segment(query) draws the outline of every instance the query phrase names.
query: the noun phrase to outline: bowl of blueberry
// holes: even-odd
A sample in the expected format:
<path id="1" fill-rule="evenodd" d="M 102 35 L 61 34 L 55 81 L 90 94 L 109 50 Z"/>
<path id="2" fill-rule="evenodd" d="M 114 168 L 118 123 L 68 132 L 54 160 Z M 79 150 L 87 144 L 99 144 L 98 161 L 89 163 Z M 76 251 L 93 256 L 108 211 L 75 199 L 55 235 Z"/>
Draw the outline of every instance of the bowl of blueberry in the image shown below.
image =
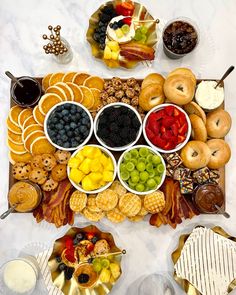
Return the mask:
<path id="1" fill-rule="evenodd" d="M 82 105 L 76 102 L 66 101 L 67 102 L 62 102 L 54 106 L 47 114 L 44 123 L 44 131 L 46 136 L 50 143 L 58 149 L 64 150 L 71 151 L 75 150 L 84 145 L 88 142 L 92 135 L 93 131 L 93 120 L 91 115 L 89 111 Z"/>
<path id="2" fill-rule="evenodd" d="M 122 151 L 134 145 L 139 139 L 142 133 L 142 120 L 140 114 L 131 106 L 127 104 L 123 103 L 111 103 L 102 108 L 97 114 L 94 121 L 94 133 L 96 138 L 101 145 L 108 149 L 115 151 Z"/>

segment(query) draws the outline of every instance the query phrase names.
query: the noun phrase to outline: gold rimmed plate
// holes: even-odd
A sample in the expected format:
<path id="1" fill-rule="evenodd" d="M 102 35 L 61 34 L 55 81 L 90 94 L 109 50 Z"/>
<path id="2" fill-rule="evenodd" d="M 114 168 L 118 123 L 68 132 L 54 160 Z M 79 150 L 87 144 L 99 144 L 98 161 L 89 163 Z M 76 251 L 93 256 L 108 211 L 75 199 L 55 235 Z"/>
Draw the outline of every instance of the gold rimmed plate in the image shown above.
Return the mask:
<path id="1" fill-rule="evenodd" d="M 103 58 L 104 51 L 99 48 L 99 44 L 93 39 L 93 35 L 99 21 L 99 15 L 102 9 L 107 5 L 117 6 L 115 5 L 124 1 L 115 0 L 111 1 L 105 3 L 98 8 L 91 16 L 89 21 L 89 25 L 86 36 L 88 42 L 90 43 L 92 55 L 97 58 L 104 62 L 108 67 L 112 68 L 123 67 L 129 69 L 135 67 L 140 61 L 138 61 L 129 60 L 123 57 L 119 57 L 118 60 L 110 60 L 112 59 L 107 60 Z M 146 45 L 155 49 L 155 46 L 158 40 L 157 31 L 156 33 L 158 20 L 155 20 L 151 14 L 147 11 L 146 7 L 139 3 L 133 1 L 134 7 L 134 12 L 132 18 L 136 25 L 140 24 L 145 23 L 145 25 L 148 29 L 147 39 L 145 45 Z M 142 62 L 147 64 L 151 61 L 141 61 Z"/>
<path id="2" fill-rule="evenodd" d="M 65 235 L 55 241 L 53 247 L 52 255 L 49 257 L 48 264 L 52 279 L 54 285 L 66 295 L 68 294 L 79 295 L 104 295 L 109 293 L 120 277 L 122 272 L 121 267 L 121 262 L 122 254 L 125 254 L 125 250 L 119 249 L 116 245 L 112 234 L 108 232 L 102 232 L 95 225 L 91 225 L 81 228 L 73 227 L 68 230 Z M 92 252 L 85 256 L 81 255 L 81 259 L 77 259 L 77 255 L 75 254 L 76 261 L 70 263 L 65 257 L 65 244 L 70 236 L 73 240 L 78 233 L 82 233 L 84 236 L 91 235 L 95 235 L 100 240 L 105 239 L 109 245 L 110 249 L 109 254 L 97 255 L 97 256 Z M 119 277 L 115 278 L 111 276 L 109 281 L 105 283 L 101 280 L 100 276 L 101 272 L 97 273 L 93 270 L 93 264 L 88 261 L 90 257 L 108 258 L 110 262 L 119 265 L 120 273 Z M 65 263 L 67 267 L 75 268 L 71 279 L 66 279 L 65 272 L 60 270 L 59 267 L 60 263 Z M 78 283 L 77 276 L 82 273 L 87 273 L 90 275 L 89 282 L 83 285 Z M 62 257 L 62 261 L 58 262 L 58 257 Z M 84 242 L 88 240 L 85 239 Z"/>

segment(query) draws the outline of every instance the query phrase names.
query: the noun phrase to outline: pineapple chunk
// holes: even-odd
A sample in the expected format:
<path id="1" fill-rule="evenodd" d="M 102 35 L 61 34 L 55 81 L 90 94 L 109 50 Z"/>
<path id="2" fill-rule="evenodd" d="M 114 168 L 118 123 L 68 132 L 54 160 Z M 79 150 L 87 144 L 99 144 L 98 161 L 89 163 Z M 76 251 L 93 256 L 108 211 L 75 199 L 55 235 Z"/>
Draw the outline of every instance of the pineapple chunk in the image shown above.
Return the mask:
<path id="1" fill-rule="evenodd" d="M 113 179 L 113 172 L 109 171 L 106 171 L 106 169 L 103 173 L 103 178 L 102 179 L 107 182 L 111 182 Z"/>
<path id="2" fill-rule="evenodd" d="M 97 172 L 93 172 L 89 174 L 90 179 L 95 182 L 100 182 L 98 181 L 102 180 L 103 176 L 101 173 Z"/>
<path id="3" fill-rule="evenodd" d="M 118 52 L 120 50 L 119 43 L 115 41 L 109 41 L 108 40 L 107 45 L 111 50 L 111 51 Z"/>
<path id="4" fill-rule="evenodd" d="M 111 284 L 115 283 L 116 280 L 115 279 L 111 274 L 110 281 Z"/>
<path id="5" fill-rule="evenodd" d="M 105 170 L 115 171 L 114 170 L 114 168 L 113 163 L 111 158 L 108 158 L 106 166 L 105 165 Z"/>
<path id="6" fill-rule="evenodd" d="M 115 280 L 116 279 L 120 276 L 121 273 L 120 270 L 120 266 L 116 263 L 110 263 L 110 267 L 111 273 Z"/>
<path id="7" fill-rule="evenodd" d="M 96 159 L 93 159 L 90 165 L 91 171 L 94 172 L 103 172 L 103 169 L 101 164 L 99 160 L 100 159 L 94 158 Z M 102 171 L 99 170 L 102 168 Z"/>
<path id="8" fill-rule="evenodd" d="M 111 53 L 111 59 L 114 60 L 118 60 L 119 54 L 119 52 L 115 52 L 115 51 Z"/>
<path id="9" fill-rule="evenodd" d="M 82 181 L 82 187 L 84 190 L 89 191 L 93 190 L 97 188 L 97 186 L 88 175 L 84 177 Z"/>
<path id="10" fill-rule="evenodd" d="M 106 45 L 104 52 L 104 57 L 103 55 L 104 59 L 111 59 L 112 53 L 111 49 L 107 46 Z"/>
<path id="11" fill-rule="evenodd" d="M 83 172 L 75 168 L 72 168 L 69 175 L 69 178 L 76 183 L 80 183 L 84 176 L 85 176 Z"/>
<path id="12" fill-rule="evenodd" d="M 111 274 L 111 271 L 105 268 L 101 271 L 100 275 L 100 279 L 102 283 L 109 283 Z"/>
<path id="13" fill-rule="evenodd" d="M 88 174 L 91 170 L 90 167 L 92 160 L 88 158 L 84 158 L 86 159 L 84 160 L 83 161 L 80 165 L 79 168 L 84 174 Z"/>
<path id="14" fill-rule="evenodd" d="M 79 160 L 79 164 L 82 163 L 83 159 L 84 161 L 84 156 L 83 156 L 81 151 L 80 151 L 76 154 L 75 158 Z"/>
<path id="15" fill-rule="evenodd" d="M 99 159 L 100 159 L 100 163 L 104 166 L 102 167 L 106 167 L 108 161 L 108 157 L 105 156 L 105 154 L 102 154 Z"/>
<path id="16" fill-rule="evenodd" d="M 80 162 L 81 161 L 77 158 L 70 158 L 68 164 L 69 167 L 72 168 L 77 168 L 79 166 Z"/>
<path id="17" fill-rule="evenodd" d="M 89 146 L 85 146 L 82 150 L 82 153 L 84 157 L 91 158 L 95 158 L 95 153 L 96 155 L 97 150 L 99 150 L 99 148 Z"/>

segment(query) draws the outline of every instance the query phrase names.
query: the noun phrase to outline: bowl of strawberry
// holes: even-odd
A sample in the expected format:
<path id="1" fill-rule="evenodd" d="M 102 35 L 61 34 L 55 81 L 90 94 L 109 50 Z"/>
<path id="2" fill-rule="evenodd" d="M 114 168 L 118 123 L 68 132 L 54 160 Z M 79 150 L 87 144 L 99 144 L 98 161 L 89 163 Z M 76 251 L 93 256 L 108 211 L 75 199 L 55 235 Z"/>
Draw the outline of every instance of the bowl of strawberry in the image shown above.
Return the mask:
<path id="1" fill-rule="evenodd" d="M 143 132 L 145 139 L 149 145 L 158 151 L 164 153 L 172 153 L 177 151 L 181 149 L 188 141 L 190 137 L 191 133 L 191 123 L 188 116 L 184 110 L 178 106 L 171 104 L 161 104 L 149 111 L 144 120 L 143 125 Z"/>

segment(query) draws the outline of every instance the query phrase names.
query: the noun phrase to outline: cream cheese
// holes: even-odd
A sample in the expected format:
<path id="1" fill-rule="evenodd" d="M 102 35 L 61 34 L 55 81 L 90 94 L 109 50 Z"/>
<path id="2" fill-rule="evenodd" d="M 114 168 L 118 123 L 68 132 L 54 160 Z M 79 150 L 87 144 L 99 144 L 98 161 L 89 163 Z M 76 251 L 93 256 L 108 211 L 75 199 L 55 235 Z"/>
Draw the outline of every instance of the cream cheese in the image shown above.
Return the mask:
<path id="1" fill-rule="evenodd" d="M 224 91 L 223 87 L 218 86 L 215 90 L 214 86 L 215 87 L 217 83 L 216 81 L 202 81 L 197 87 L 197 88 L 195 96 L 196 102 L 203 108 L 208 110 L 212 110 L 218 107 L 223 103 L 224 99 Z"/>
<path id="2" fill-rule="evenodd" d="M 118 38 L 114 29 L 110 28 L 110 27 L 108 24 L 107 29 L 107 34 L 108 38 L 121 44 L 126 43 L 131 41 L 135 35 L 135 31 L 133 22 L 131 22 L 130 29 L 130 31 L 121 38 Z M 109 24 L 111 23 L 117 22 L 122 19 L 127 18 L 121 15 L 116 17 L 115 17 L 111 20 Z"/>

